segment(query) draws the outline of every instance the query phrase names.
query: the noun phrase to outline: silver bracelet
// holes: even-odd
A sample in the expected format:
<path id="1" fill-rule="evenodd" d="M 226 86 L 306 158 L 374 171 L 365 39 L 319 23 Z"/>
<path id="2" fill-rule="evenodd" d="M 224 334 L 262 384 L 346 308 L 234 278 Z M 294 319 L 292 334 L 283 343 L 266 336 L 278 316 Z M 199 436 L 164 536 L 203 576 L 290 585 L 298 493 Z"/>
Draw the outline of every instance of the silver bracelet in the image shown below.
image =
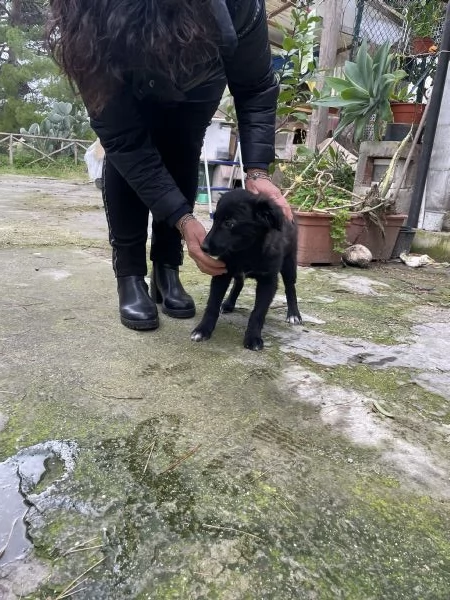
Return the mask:
<path id="1" fill-rule="evenodd" d="M 184 228 L 187 222 L 194 220 L 196 220 L 195 216 L 191 213 L 187 213 L 181 218 L 176 227 L 178 227 L 177 228 L 184 239 Z"/>
<path id="2" fill-rule="evenodd" d="M 272 179 L 270 175 L 266 172 L 264 171 L 255 171 L 250 174 L 246 174 L 246 180 L 251 180 L 256 181 L 257 179 L 261 179 L 271 181 Z"/>

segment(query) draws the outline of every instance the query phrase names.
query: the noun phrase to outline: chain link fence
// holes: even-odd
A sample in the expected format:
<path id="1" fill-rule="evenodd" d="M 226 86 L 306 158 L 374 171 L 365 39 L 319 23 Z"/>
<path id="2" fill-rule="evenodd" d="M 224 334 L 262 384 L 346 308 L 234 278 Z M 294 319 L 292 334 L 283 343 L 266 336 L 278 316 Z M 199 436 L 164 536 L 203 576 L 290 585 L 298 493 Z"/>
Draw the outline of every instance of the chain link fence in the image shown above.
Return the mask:
<path id="1" fill-rule="evenodd" d="M 362 40 L 366 39 L 373 53 L 378 46 L 388 41 L 392 43 L 393 50 L 398 53 L 407 56 L 411 55 L 411 32 L 408 27 L 405 18 L 406 12 L 412 0 L 356 0 L 356 14 L 351 55 L 352 61 Z M 432 29 L 432 35 L 434 43 L 439 45 L 442 36 L 444 21 L 444 10 L 441 19 L 437 20 Z"/>
<path id="2" fill-rule="evenodd" d="M 351 53 L 351 60 L 354 60 L 358 49 L 363 39 L 367 40 L 370 52 L 374 53 L 379 46 L 388 41 L 392 43 L 393 49 L 397 52 L 404 52 L 407 44 L 407 38 L 401 12 L 396 10 L 398 7 L 389 6 L 388 4 L 379 0 L 357 0 L 356 13 L 352 46 Z"/>
<path id="3" fill-rule="evenodd" d="M 412 34 L 406 20 L 407 9 L 411 6 L 411 0 L 356 0 L 356 13 L 354 25 L 352 46 L 350 52 L 350 60 L 354 60 L 359 47 L 364 39 L 368 42 L 369 53 L 373 54 L 383 44 L 387 42 L 391 43 L 395 58 L 395 68 L 402 68 L 408 73 L 408 87 L 415 95 L 415 100 L 420 103 L 429 98 L 431 88 L 436 67 L 438 54 L 429 54 L 415 55 L 412 50 Z M 359 146 L 352 141 L 353 126 L 349 125 L 339 136 L 339 141 L 348 149 L 356 153 Z M 446 12 L 442 10 L 442 19 L 437 19 L 431 30 L 433 42 L 438 46 L 441 40 Z M 369 126 L 365 133 L 365 139 L 373 139 L 373 129 Z"/>
<path id="4" fill-rule="evenodd" d="M 429 97 L 431 87 L 437 63 L 437 54 L 430 53 L 418 54 L 414 53 L 412 47 L 413 33 L 408 25 L 406 17 L 408 8 L 411 9 L 411 0 L 357 0 L 353 39 L 350 55 L 350 59 L 354 60 L 359 47 L 363 39 L 368 40 L 369 52 L 374 53 L 378 47 L 387 42 L 392 43 L 392 50 L 396 56 L 395 68 L 402 68 L 407 72 L 410 89 L 416 94 L 416 101 L 420 102 Z M 430 24 L 430 34 L 435 45 L 439 46 L 442 35 L 445 17 L 444 3 L 441 18 L 436 18 L 435 23 Z"/>

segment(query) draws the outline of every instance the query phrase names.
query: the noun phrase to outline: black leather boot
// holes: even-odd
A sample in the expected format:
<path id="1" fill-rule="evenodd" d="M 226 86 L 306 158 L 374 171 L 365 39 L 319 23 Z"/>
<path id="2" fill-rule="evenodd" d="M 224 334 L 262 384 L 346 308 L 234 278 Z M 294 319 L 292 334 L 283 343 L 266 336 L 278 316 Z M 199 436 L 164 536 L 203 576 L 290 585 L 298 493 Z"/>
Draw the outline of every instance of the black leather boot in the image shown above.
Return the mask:
<path id="1" fill-rule="evenodd" d="M 191 296 L 187 294 L 182 285 L 179 278 L 179 270 L 178 266 L 173 266 L 157 263 L 153 263 L 152 277 L 151 282 L 151 296 L 155 302 L 162 303 L 162 312 L 173 318 L 190 318 L 195 316 L 195 305 Z"/>
<path id="2" fill-rule="evenodd" d="M 149 330 L 156 329 L 159 325 L 158 313 L 156 305 L 150 297 L 148 291 L 148 286 L 143 276 L 125 276 L 117 278 L 117 284 L 119 299 L 120 320 L 123 325 L 131 329 L 140 330 Z"/>

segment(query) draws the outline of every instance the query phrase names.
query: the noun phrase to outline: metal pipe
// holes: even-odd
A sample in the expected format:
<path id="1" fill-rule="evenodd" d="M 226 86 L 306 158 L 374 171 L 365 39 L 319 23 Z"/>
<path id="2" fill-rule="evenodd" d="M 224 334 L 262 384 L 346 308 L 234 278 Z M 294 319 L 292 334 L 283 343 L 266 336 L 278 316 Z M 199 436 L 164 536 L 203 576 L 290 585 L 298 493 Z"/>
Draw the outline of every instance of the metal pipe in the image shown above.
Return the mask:
<path id="1" fill-rule="evenodd" d="M 353 33 L 352 45 L 350 55 L 350 60 L 354 60 L 359 46 L 359 42 L 362 20 L 364 12 L 364 8 L 365 0 L 357 0 L 356 14 Z"/>
<path id="2" fill-rule="evenodd" d="M 422 150 L 418 164 L 418 170 L 411 200 L 411 203 L 406 226 L 410 228 L 417 228 L 430 162 L 442 100 L 446 79 L 450 56 L 450 1 L 447 6 L 439 57 L 431 95 L 427 121 L 425 128 L 422 146 Z"/>

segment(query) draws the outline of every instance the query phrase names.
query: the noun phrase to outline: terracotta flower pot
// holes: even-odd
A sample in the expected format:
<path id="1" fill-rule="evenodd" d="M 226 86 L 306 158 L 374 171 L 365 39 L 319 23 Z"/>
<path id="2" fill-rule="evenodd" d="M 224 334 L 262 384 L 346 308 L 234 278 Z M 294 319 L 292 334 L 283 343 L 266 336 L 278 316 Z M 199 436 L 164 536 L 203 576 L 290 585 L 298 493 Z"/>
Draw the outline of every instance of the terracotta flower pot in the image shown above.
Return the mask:
<path id="1" fill-rule="evenodd" d="M 326 213 L 306 212 L 299 212 L 292 207 L 298 230 L 298 241 L 297 264 L 301 266 L 322 265 L 334 265 L 341 263 L 341 255 L 333 251 L 333 241 L 330 234 L 332 217 Z M 399 231 L 405 220 L 406 215 L 386 215 L 384 224 L 385 237 L 375 224 L 367 221 L 361 215 L 353 214 L 347 226 L 346 238 L 349 245 L 359 243 L 364 245 L 370 249 L 374 260 L 389 260 L 392 254 Z"/>
<path id="2" fill-rule="evenodd" d="M 418 103 L 398 102 L 391 102 L 391 108 L 393 115 L 393 122 L 397 124 L 397 123 L 408 124 L 419 124 L 425 109 L 425 104 Z"/>
<path id="3" fill-rule="evenodd" d="M 413 55 L 424 54 L 429 53 L 429 49 L 434 45 L 434 40 L 427 36 L 425 37 L 416 37 L 412 39 L 412 49 Z"/>

